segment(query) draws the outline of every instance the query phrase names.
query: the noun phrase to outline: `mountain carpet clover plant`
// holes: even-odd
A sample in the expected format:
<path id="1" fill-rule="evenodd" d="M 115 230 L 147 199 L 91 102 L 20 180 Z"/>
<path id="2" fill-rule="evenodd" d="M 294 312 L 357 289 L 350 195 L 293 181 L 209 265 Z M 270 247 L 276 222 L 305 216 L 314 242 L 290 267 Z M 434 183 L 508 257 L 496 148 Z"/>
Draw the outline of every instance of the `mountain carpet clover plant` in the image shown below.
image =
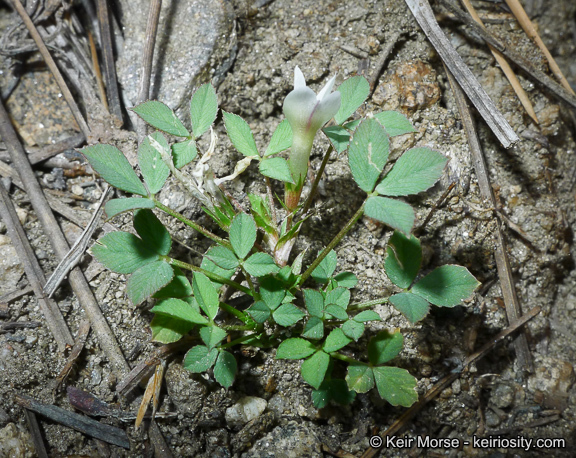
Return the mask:
<path id="1" fill-rule="evenodd" d="M 382 320 L 372 307 L 386 302 L 397 308 L 412 324 L 424 318 L 432 305 L 452 308 L 470 297 L 479 284 L 464 266 L 443 265 L 424 276 L 420 274 L 422 251 L 419 240 L 411 234 L 416 216 L 411 206 L 397 197 L 419 194 L 434 185 L 441 175 L 448 158 L 426 147 L 411 148 L 389 167 L 390 137 L 415 132 L 409 121 L 400 113 L 385 111 L 363 119 L 350 119 L 369 94 L 368 82 L 360 75 L 347 79 L 333 92 L 334 76 L 318 95 L 307 87 L 302 72 L 296 66 L 294 90 L 288 94 L 283 105 L 286 118 L 277 126 L 265 151 L 259 151 L 248 123 L 235 114 L 222 112 L 222 118 L 232 144 L 244 157 L 229 177 L 216 178 L 207 161 L 216 152 L 216 138 L 211 128 L 218 115 L 217 95 L 211 84 L 204 84 L 194 93 L 190 105 L 191 131 L 163 102 L 149 101 L 136 106 L 133 110 L 155 130 L 137 148 L 141 179 L 118 149 L 101 143 L 81 150 L 103 180 L 133 196 L 111 200 L 105 205 L 108 219 L 125 212 L 132 212 L 135 233 L 120 231 L 105 234 L 91 248 L 92 255 L 113 272 L 129 275 L 126 292 L 133 305 L 153 300 L 152 340 L 170 344 L 191 335 L 197 338 L 184 357 L 183 366 L 193 373 L 210 373 L 223 388 L 232 386 L 238 368 L 233 349 L 242 344 L 276 348 L 276 359 L 302 359 L 301 376 L 313 388 L 312 401 L 319 409 L 332 401 L 342 404 L 350 403 L 356 395 L 375 388 L 381 397 L 393 405 L 411 406 L 417 399 L 416 380 L 408 371 L 389 364 L 401 353 L 404 338 L 399 331 L 382 330 L 369 338 L 365 356 L 351 350 L 367 330 L 367 323 Z M 352 178 L 367 196 L 361 206 L 310 265 L 304 266 L 305 251 L 290 257 L 298 233 L 307 216 L 306 205 L 300 202 L 313 141 L 320 128 L 331 142 L 325 161 L 334 149 L 338 154 L 347 153 Z M 360 303 L 352 301 L 357 278 L 353 272 L 337 272 L 336 246 L 364 214 L 394 229 L 388 243 L 384 272 L 397 287 L 396 294 Z M 155 212 L 164 212 L 213 241 L 199 267 L 172 257 L 172 237 Z M 216 222 L 216 229 L 204 227 L 163 204 L 156 197 L 171 174 L 203 205 L 203 210 Z M 248 194 L 249 213 L 229 198 L 221 184 L 238 176 L 255 160 L 268 188 L 268 195 Z M 274 201 L 269 179 L 285 183 L 285 203 Z M 231 292 L 240 292 L 250 305 L 247 309 L 231 306 Z M 210 148 L 201 155 L 196 141 L 210 131 Z M 287 160 L 279 154 L 290 149 Z M 333 117 L 334 125 L 322 128 Z"/>

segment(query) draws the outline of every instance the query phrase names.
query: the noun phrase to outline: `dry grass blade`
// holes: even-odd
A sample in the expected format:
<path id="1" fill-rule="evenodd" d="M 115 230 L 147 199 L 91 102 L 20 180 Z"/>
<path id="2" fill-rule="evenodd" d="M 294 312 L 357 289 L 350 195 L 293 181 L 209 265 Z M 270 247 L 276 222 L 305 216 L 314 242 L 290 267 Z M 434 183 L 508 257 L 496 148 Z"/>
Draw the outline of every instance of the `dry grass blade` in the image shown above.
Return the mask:
<path id="1" fill-rule="evenodd" d="M 405 0 L 416 20 L 446 65 L 454 75 L 456 79 L 492 131 L 506 149 L 512 146 L 520 140 L 517 135 L 466 65 L 441 29 L 427 0 Z"/>
<path id="2" fill-rule="evenodd" d="M 134 427 L 139 428 L 143 420 L 150 402 L 152 399 L 152 405 L 153 409 L 152 418 L 153 419 L 159 403 L 159 396 L 162 383 L 165 365 L 165 361 L 161 361 L 156 367 L 154 373 L 149 380 L 142 400 L 138 412 Z"/>
<path id="3" fill-rule="evenodd" d="M 521 102 L 524 108 L 528 114 L 536 124 L 539 124 L 535 111 L 526 93 L 522 87 L 516 75 L 503 55 L 492 46 L 488 45 L 493 55 L 503 71 Z M 484 28 L 485 28 L 483 23 L 469 0 L 462 0 L 462 2 L 475 21 Z"/>
<path id="4" fill-rule="evenodd" d="M 498 207 L 491 185 L 487 167 L 471 114 L 462 91 L 452 74 L 447 70 L 448 77 L 456 99 L 457 104 L 470 147 L 471 156 L 482 197 L 487 201 L 492 208 Z M 507 253 L 507 245 L 501 220 L 496 219 L 497 227 L 495 257 L 502 293 L 506 308 L 507 318 L 510 323 L 514 322 L 522 316 L 520 304 L 517 296 L 512 272 Z M 514 343 L 519 365 L 522 369 L 529 372 L 533 371 L 533 363 L 525 334 L 520 334 Z"/>
<path id="5" fill-rule="evenodd" d="M 526 13 L 524 9 L 518 0 L 506 0 L 507 4 L 525 32 L 530 38 L 534 40 L 545 56 L 549 64 L 550 69 L 565 89 L 575 95 L 575 93 L 566 79 L 561 70 L 540 37 L 534 25 Z"/>

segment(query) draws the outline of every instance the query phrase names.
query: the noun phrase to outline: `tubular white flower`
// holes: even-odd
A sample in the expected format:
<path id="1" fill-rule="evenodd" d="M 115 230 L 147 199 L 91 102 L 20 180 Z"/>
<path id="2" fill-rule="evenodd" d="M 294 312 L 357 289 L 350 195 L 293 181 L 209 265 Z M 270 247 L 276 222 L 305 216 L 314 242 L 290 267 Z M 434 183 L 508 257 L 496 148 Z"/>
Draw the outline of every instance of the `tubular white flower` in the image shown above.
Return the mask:
<path id="1" fill-rule="evenodd" d="M 337 113 L 341 103 L 341 94 L 337 91 L 331 93 L 336 76 L 332 77 L 318 94 L 306 86 L 305 78 L 299 67 L 295 67 L 294 90 L 287 95 L 283 105 L 283 111 L 291 126 L 293 134 L 293 141 L 289 161 L 291 173 L 297 188 L 301 188 L 307 173 L 308 162 L 314 138 L 318 130 Z"/>

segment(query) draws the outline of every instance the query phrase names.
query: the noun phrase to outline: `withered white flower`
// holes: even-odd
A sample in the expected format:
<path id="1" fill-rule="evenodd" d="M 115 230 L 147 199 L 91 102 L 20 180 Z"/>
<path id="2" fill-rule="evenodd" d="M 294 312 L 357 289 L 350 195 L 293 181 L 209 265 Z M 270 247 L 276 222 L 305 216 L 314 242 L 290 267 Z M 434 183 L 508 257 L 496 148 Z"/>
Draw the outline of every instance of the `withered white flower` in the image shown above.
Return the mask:
<path id="1" fill-rule="evenodd" d="M 290 124 L 293 134 L 293 139 L 289 162 L 291 173 L 297 188 L 301 188 L 307 173 L 308 162 L 314 138 L 318 130 L 332 118 L 339 110 L 341 102 L 341 96 L 338 91 L 332 92 L 336 76 L 332 77 L 318 94 L 306 86 L 305 78 L 298 66 L 295 66 L 294 90 L 287 95 L 283 105 L 283 112 Z"/>

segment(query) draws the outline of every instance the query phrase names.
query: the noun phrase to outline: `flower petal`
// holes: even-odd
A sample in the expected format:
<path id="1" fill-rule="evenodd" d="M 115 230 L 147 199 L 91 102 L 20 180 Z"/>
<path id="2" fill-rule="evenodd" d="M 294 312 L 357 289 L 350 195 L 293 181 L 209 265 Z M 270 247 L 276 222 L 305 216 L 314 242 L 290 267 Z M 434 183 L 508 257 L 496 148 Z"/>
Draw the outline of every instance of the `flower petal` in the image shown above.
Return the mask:
<path id="1" fill-rule="evenodd" d="M 306 83 L 305 78 L 298 66 L 295 67 L 294 76 L 294 89 L 298 89 L 302 87 L 306 87 Z"/>
<path id="2" fill-rule="evenodd" d="M 322 101 L 324 97 L 330 93 L 334 85 L 335 79 L 336 79 L 336 75 L 334 75 L 326 84 L 317 96 L 318 101 Z"/>
<path id="3" fill-rule="evenodd" d="M 317 103 L 316 95 L 313 90 L 307 87 L 300 87 L 290 92 L 284 100 L 283 109 L 284 114 L 289 122 L 294 134 L 300 133 L 301 134 L 307 131 L 309 127 L 308 124 L 310 117 L 314 110 Z"/>
<path id="4" fill-rule="evenodd" d="M 310 123 L 310 127 L 316 130 L 320 129 L 322 126 L 332 118 L 333 118 L 338 111 L 340 107 L 341 101 L 341 93 L 337 91 L 323 98 L 323 100 L 317 106 L 315 111 L 312 116 L 312 119 Z"/>

